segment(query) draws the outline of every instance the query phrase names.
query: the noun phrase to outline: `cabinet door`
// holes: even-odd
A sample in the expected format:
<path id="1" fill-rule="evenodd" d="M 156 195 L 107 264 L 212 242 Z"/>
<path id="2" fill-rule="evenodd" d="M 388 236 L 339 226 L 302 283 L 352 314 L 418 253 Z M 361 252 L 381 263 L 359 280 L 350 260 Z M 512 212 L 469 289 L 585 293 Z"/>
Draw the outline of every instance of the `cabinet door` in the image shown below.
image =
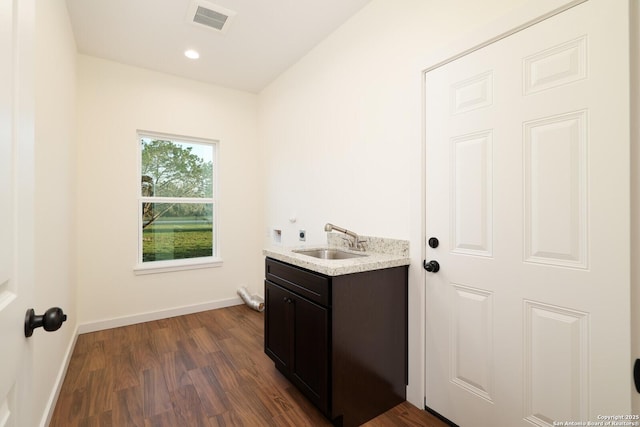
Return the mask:
<path id="1" fill-rule="evenodd" d="M 291 293 L 265 280 L 265 326 L 264 339 L 265 353 L 281 368 L 288 370 L 290 369 L 289 363 L 291 355 L 291 341 L 289 305 Z"/>
<path id="2" fill-rule="evenodd" d="M 311 401 L 323 412 L 328 413 L 328 368 L 329 358 L 328 354 L 329 320 L 328 309 L 314 303 L 302 297 L 292 294 L 292 302 L 289 306 L 293 313 L 292 319 L 293 323 L 293 353 L 290 367 L 293 380 Z"/>

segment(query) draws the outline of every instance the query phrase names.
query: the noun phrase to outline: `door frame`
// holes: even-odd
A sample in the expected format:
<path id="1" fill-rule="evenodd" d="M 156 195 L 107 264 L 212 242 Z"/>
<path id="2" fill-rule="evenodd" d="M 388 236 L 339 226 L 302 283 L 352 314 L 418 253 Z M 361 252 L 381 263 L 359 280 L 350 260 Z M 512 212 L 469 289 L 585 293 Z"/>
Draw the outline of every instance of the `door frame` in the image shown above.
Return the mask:
<path id="1" fill-rule="evenodd" d="M 428 125 L 426 115 L 426 74 L 431 71 L 485 47 L 560 13 L 585 2 L 599 0 L 531 0 L 513 9 L 508 14 L 457 40 L 430 55 L 421 61 L 421 150 L 421 259 L 426 259 L 426 244 L 428 237 L 426 231 L 426 130 Z M 640 166 L 640 120 L 633 120 L 640 112 L 640 77 L 631 78 L 631 160 L 633 161 L 631 169 L 631 253 L 632 259 L 640 258 L 640 167 L 633 167 L 634 163 Z M 631 76 L 640 76 L 640 40 L 634 40 L 634 36 L 640 35 L 640 6 L 633 0 L 628 0 L 630 15 L 630 27 L 631 49 L 630 56 Z M 426 292 L 423 286 L 422 291 L 421 335 L 422 343 L 421 347 L 422 393 L 424 406 L 427 407 L 426 396 L 427 373 L 426 368 Z M 640 357 L 640 313 L 636 310 L 632 310 L 631 329 L 631 347 L 634 354 Z M 640 298 L 640 265 L 631 262 L 631 299 Z M 632 406 L 634 413 L 640 413 L 640 393 L 633 393 Z M 428 277 L 423 269 L 421 283 L 426 284 Z M 630 355 L 630 359 L 635 360 L 636 356 Z"/>
<path id="2" fill-rule="evenodd" d="M 630 24 L 629 28 L 630 34 L 630 74 L 631 78 L 630 85 L 630 112 L 631 116 L 630 123 L 630 148 L 631 166 L 630 170 L 631 180 L 630 190 L 631 194 L 631 213 L 630 217 L 631 243 L 631 260 L 640 260 L 640 118 L 640 68 L 640 2 L 631 0 L 629 4 Z M 631 309 L 631 361 L 640 356 L 640 311 Z M 638 301 L 640 297 L 640 262 L 631 262 L 630 288 L 631 294 L 631 301 Z M 640 413 L 640 393 L 632 393 L 632 408 L 634 413 Z"/>

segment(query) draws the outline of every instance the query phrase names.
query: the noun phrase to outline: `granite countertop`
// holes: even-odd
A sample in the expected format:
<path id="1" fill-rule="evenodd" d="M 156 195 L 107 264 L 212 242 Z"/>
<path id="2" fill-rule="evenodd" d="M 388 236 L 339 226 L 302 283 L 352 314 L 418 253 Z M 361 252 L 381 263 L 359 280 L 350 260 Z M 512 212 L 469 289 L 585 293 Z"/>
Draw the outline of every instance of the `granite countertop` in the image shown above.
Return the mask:
<path id="1" fill-rule="evenodd" d="M 408 241 L 365 236 L 360 237 L 366 240 L 365 251 L 355 251 L 348 249 L 346 241 L 338 233 L 328 233 L 328 245 L 285 247 L 279 246 L 272 246 L 263 250 L 263 254 L 268 257 L 329 276 L 337 276 L 406 265 L 410 264 Z M 296 250 L 309 250 L 333 248 L 366 256 L 346 259 L 321 259 L 294 252 Z"/>

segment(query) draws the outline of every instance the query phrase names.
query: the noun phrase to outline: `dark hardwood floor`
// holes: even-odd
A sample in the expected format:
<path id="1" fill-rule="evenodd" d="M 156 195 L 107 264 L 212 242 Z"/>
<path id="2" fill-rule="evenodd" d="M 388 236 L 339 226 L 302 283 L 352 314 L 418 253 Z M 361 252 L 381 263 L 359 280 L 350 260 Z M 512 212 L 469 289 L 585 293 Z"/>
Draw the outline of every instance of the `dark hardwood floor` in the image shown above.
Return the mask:
<path id="1" fill-rule="evenodd" d="M 263 314 L 242 305 L 79 335 L 50 425 L 54 427 L 193 426 L 328 426 L 332 425 L 275 368 L 273 363 L 263 352 Z M 405 402 L 364 425 L 371 427 L 394 426 L 414 426 L 447 427 L 443 422 Z"/>

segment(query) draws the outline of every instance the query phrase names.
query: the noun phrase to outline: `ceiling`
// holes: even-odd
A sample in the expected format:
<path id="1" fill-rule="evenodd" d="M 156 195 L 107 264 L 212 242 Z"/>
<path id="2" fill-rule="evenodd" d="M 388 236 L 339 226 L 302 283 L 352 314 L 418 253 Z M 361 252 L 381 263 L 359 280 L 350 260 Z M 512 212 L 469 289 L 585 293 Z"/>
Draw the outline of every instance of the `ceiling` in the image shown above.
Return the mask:
<path id="1" fill-rule="evenodd" d="M 80 53 L 240 90 L 257 93 L 372 0 L 199 0 L 236 12 L 224 33 L 191 22 L 188 12 L 193 0 L 66 0 L 77 47 Z M 183 52 L 188 49 L 195 49 L 201 54 L 198 60 L 186 59 Z"/>

